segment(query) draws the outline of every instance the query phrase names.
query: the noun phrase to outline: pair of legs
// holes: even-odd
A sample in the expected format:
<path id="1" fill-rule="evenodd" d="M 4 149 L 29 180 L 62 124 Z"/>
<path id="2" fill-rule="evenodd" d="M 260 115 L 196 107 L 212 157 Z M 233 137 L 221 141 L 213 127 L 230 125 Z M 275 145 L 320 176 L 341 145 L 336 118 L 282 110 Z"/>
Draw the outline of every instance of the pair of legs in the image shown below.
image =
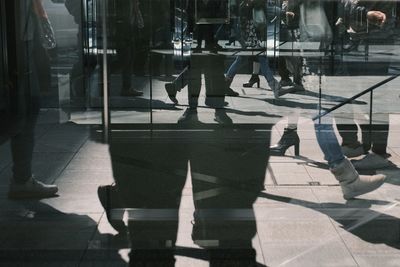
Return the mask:
<path id="1" fill-rule="evenodd" d="M 6 129 L 4 132 L 5 136 L 11 139 L 12 169 L 13 176 L 11 180 L 8 194 L 9 198 L 18 198 L 47 197 L 55 195 L 58 190 L 57 186 L 44 184 L 34 179 L 32 172 L 32 160 L 34 144 L 34 131 L 40 108 L 40 89 L 48 86 L 47 72 L 42 69 L 43 62 L 49 62 L 44 58 L 40 60 L 38 56 L 47 57 L 47 51 L 43 51 L 39 38 L 35 37 L 31 40 L 27 41 L 18 41 L 12 48 L 10 45 L 10 55 L 15 55 L 14 60 L 10 60 L 10 72 L 18 74 L 15 80 L 11 80 L 14 84 L 13 89 L 10 93 L 9 107 L 8 112 L 3 113 L 2 123 L 2 127 Z M 39 36 L 35 32 L 35 36 Z M 20 38 L 15 39 L 20 40 Z"/>
<path id="2" fill-rule="evenodd" d="M 258 55 L 257 58 L 262 75 L 264 76 L 267 81 L 268 85 L 270 86 L 274 93 L 274 96 L 277 97 L 278 95 L 279 88 L 277 80 L 274 78 L 273 73 L 269 65 L 269 63 L 268 59 L 266 55 Z M 237 56 L 234 61 L 228 69 L 225 75 L 228 80 L 232 81 L 237 73 L 243 62 L 243 57 L 241 56 Z"/>
<path id="3" fill-rule="evenodd" d="M 223 74 L 224 66 L 224 56 L 216 54 L 212 54 L 208 55 L 192 55 L 191 58 L 186 75 L 187 77 L 188 91 L 188 101 L 189 107 L 179 120 L 178 123 L 188 122 L 192 119 L 197 120 L 197 114 L 198 100 L 200 95 L 201 89 L 202 74 L 204 74 L 206 93 L 206 97 L 205 104 L 210 107 L 215 109 L 215 120 L 220 123 L 232 123 L 231 119 L 226 114 L 223 108 L 225 99 L 226 85 Z"/>
<path id="4" fill-rule="evenodd" d="M 339 182 L 342 190 L 343 196 L 347 200 L 372 191 L 380 187 L 384 183 L 385 175 L 377 174 L 379 175 L 359 175 L 351 162 L 344 156 L 336 136 L 333 129 L 332 123 L 329 117 L 316 120 L 314 125 L 315 125 L 317 140 L 331 171 Z"/>
<path id="5" fill-rule="evenodd" d="M 122 81 L 121 94 L 123 96 L 139 96 L 143 95 L 143 92 L 133 87 L 132 86 L 132 76 L 134 65 L 141 61 L 143 67 L 145 58 L 141 53 L 143 52 L 143 47 L 142 40 L 138 37 L 141 36 L 140 30 L 136 27 L 122 21 L 117 23 L 116 28 L 116 35 L 117 53 L 121 71 L 121 77 Z"/>
<path id="6" fill-rule="evenodd" d="M 360 125 L 362 137 L 361 145 L 358 139 L 358 126 L 354 123 L 351 124 L 337 124 L 338 131 L 342 138 L 342 146 L 346 146 L 352 148 L 356 148 L 359 146 L 361 146 L 364 153 L 368 153 L 370 150 L 378 155 L 387 156 L 387 145 L 389 128 L 389 124 L 374 124 L 370 125 L 368 124 L 364 124 Z"/>
<path id="7" fill-rule="evenodd" d="M 342 150 L 345 155 L 349 157 L 356 157 L 364 154 L 363 158 L 357 160 L 353 160 L 354 167 L 360 170 L 367 170 L 383 168 L 394 166 L 388 159 L 391 155 L 387 153 L 387 147 L 389 127 L 388 123 L 376 124 L 360 124 L 362 138 L 362 142 L 358 142 L 358 126 L 353 122 L 349 124 L 338 124 L 337 127 L 342 138 Z M 379 120 L 380 122 L 384 121 L 388 121 L 388 117 L 386 114 L 385 117 Z M 373 153 L 369 153 L 370 150 Z"/>
<path id="8" fill-rule="evenodd" d="M 278 62 L 278 72 L 281 78 L 281 86 L 283 86 L 292 85 L 292 81 L 290 79 L 290 74 L 294 75 L 293 76 L 293 81 L 294 85 L 304 90 L 302 82 L 303 71 L 302 70 L 302 59 L 303 58 L 294 56 L 292 57 L 288 57 L 284 56 L 286 57 L 279 57 Z"/>

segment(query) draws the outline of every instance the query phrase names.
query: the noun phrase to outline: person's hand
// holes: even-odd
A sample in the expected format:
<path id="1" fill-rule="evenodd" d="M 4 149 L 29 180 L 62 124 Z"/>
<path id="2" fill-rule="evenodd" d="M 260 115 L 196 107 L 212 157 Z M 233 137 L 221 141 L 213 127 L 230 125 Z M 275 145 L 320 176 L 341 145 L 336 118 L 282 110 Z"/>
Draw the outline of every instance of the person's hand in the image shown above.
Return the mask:
<path id="1" fill-rule="evenodd" d="M 290 19 L 291 19 L 295 17 L 295 13 L 293 12 L 286 12 L 286 17 Z"/>
<path id="2" fill-rule="evenodd" d="M 382 26 L 386 21 L 386 17 L 385 13 L 384 13 L 380 11 L 369 11 L 367 14 L 367 18 L 369 22 L 370 23 L 378 26 Z"/>
<path id="3" fill-rule="evenodd" d="M 344 34 L 346 31 L 347 30 L 343 20 L 343 18 L 338 18 L 338 19 L 335 24 L 335 25 L 337 28 L 338 33 L 340 34 Z"/>

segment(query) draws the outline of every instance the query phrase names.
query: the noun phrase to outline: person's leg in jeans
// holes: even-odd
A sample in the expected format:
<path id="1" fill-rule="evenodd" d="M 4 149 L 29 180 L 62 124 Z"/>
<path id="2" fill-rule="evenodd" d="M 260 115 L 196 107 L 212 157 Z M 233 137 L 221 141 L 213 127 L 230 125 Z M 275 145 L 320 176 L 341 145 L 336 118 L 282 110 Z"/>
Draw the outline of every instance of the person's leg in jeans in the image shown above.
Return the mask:
<path id="1" fill-rule="evenodd" d="M 269 65 L 269 63 L 268 59 L 266 55 L 261 55 L 257 58 L 259 58 L 260 68 L 261 73 L 265 78 L 266 79 L 268 84 L 274 93 L 274 97 L 277 98 L 279 98 L 279 85 L 278 81 L 274 78 L 273 73 Z"/>
<path id="2" fill-rule="evenodd" d="M 385 175 L 373 175 L 371 176 L 359 175 L 351 163 L 343 154 L 335 133 L 331 122 L 322 122 L 319 120 L 314 123 L 318 143 L 322 151 L 331 171 L 339 182 L 345 199 L 350 199 L 363 194 L 373 191 L 382 185 L 385 179 Z"/>
<path id="3" fill-rule="evenodd" d="M 225 83 L 226 81 L 225 90 L 225 95 L 230 96 L 239 96 L 239 93 L 235 92 L 232 88 L 230 88 L 231 83 L 232 83 L 235 76 L 242 63 L 242 58 L 239 56 L 237 56 L 234 61 L 230 66 L 225 74 Z"/>
<path id="4" fill-rule="evenodd" d="M 237 56 L 235 59 L 235 60 L 230 66 L 226 72 L 225 75 L 227 79 L 233 80 L 235 76 L 236 75 L 239 68 L 241 67 L 242 63 L 243 60 L 241 56 Z"/>
<path id="5" fill-rule="evenodd" d="M 345 159 L 345 157 L 342 152 L 339 143 L 335 134 L 331 123 L 323 123 L 315 122 L 314 126 L 315 126 L 316 135 L 318 143 L 324 155 L 325 160 L 327 161 L 330 168 L 334 167 Z"/>

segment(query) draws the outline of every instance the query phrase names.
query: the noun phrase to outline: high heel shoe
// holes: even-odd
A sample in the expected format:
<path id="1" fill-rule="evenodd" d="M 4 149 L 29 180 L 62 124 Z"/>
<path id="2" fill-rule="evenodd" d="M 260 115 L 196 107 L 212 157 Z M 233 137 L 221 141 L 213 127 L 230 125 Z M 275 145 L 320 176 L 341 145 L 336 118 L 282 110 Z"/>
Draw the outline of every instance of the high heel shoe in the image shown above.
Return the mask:
<path id="1" fill-rule="evenodd" d="M 234 46 L 235 44 L 236 38 L 234 37 L 230 37 L 227 43 L 224 44 L 227 46 L 229 46 L 233 44 Z"/>
<path id="2" fill-rule="evenodd" d="M 299 157 L 299 151 L 300 141 L 299 137 L 297 133 L 297 129 L 285 128 L 283 134 L 281 138 L 276 145 L 271 146 L 270 149 L 270 154 L 276 156 L 284 156 L 287 149 L 294 145 L 295 149 L 295 155 Z"/>
<path id="3" fill-rule="evenodd" d="M 257 83 L 257 88 L 260 88 L 260 79 L 258 75 L 256 74 L 252 74 L 252 75 L 248 83 L 244 83 L 243 86 L 244 87 L 248 88 L 253 87 L 254 84 Z"/>

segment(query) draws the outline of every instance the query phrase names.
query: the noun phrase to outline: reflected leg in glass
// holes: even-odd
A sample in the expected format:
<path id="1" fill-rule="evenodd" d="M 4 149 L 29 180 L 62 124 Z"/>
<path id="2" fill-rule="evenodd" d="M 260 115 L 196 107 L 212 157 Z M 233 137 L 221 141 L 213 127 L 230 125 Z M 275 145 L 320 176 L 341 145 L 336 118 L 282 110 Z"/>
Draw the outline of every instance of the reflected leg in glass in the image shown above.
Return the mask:
<path id="1" fill-rule="evenodd" d="M 198 103 L 198 99 L 200 95 L 201 87 L 201 78 L 202 70 L 201 61 L 201 57 L 199 56 L 192 55 L 191 60 L 188 71 L 188 100 L 189 106 L 178 120 L 178 123 L 197 123 L 198 121 L 197 111 Z"/>
<path id="2" fill-rule="evenodd" d="M 300 139 L 297 133 L 297 125 L 289 125 L 288 127 L 284 129 L 284 132 L 278 143 L 270 147 L 270 154 L 276 156 L 283 156 L 290 147 L 294 146 L 295 148 L 295 155 L 299 157 L 300 151 Z"/>
<path id="3" fill-rule="evenodd" d="M 226 113 L 224 106 L 224 102 L 227 88 L 225 79 L 224 74 L 224 57 L 219 55 L 210 55 L 202 58 L 205 60 L 203 67 L 203 70 L 205 79 L 206 93 L 206 97 L 205 104 L 210 107 L 215 109 L 215 115 L 214 120 L 221 124 L 232 124 L 232 120 Z"/>
<path id="4" fill-rule="evenodd" d="M 386 177 L 385 175 L 359 175 L 352 164 L 343 154 L 333 129 L 332 124 L 328 123 L 323 124 L 317 122 L 314 124 L 318 143 L 323 152 L 332 173 L 339 182 L 343 193 L 343 197 L 348 200 L 360 195 L 373 191 L 378 188 L 383 184 Z"/>
<path id="5" fill-rule="evenodd" d="M 134 62 L 135 54 L 138 47 L 136 44 L 135 34 L 128 23 L 124 23 L 120 22 L 122 23 L 117 23 L 116 33 L 117 53 L 120 64 L 122 83 L 121 92 L 121 96 L 130 96 L 135 97 L 143 95 L 143 92 L 136 89 L 132 87 L 132 77 Z M 136 30 L 136 36 L 138 36 L 138 32 Z"/>
<path id="6" fill-rule="evenodd" d="M 10 183 L 8 194 L 8 197 L 12 199 L 35 198 L 42 198 L 53 197 L 58 191 L 58 187 L 54 185 L 45 184 L 35 179 L 32 172 L 32 160 L 34 144 L 34 129 L 37 117 L 36 115 L 28 115 L 30 116 L 21 121 L 22 125 L 22 128 L 18 129 L 18 133 L 11 138 L 11 149 L 13 161 L 12 171 L 13 169 L 13 178 Z"/>
<path id="7" fill-rule="evenodd" d="M 238 56 L 235 59 L 235 60 L 228 69 L 226 73 L 225 74 L 225 79 L 227 84 L 226 86 L 226 90 L 225 94 L 228 96 L 232 96 L 235 97 L 239 96 L 239 93 L 235 92 L 230 86 L 233 81 L 234 77 L 236 74 L 241 64 L 242 60 L 242 58 Z"/>
<path id="8" fill-rule="evenodd" d="M 371 151 L 365 155 L 362 159 L 358 160 L 353 160 L 352 162 L 354 166 L 357 170 L 366 170 L 386 168 L 391 167 L 395 167 L 395 165 L 388 159 L 391 155 L 387 153 L 387 144 L 389 128 L 389 124 L 383 124 L 379 125 L 375 124 L 376 125 L 361 125 L 362 133 L 362 146 L 367 153 L 371 148 Z"/>
<path id="9" fill-rule="evenodd" d="M 297 133 L 299 114 L 296 110 L 294 113 L 289 116 L 288 117 L 288 123 L 284 130 L 284 132 L 277 144 L 271 146 L 270 149 L 270 154 L 276 156 L 284 156 L 288 148 L 294 146 L 295 150 L 295 156 L 298 156 L 300 153 L 300 139 Z"/>
<path id="10" fill-rule="evenodd" d="M 32 162 L 34 143 L 34 131 L 40 108 L 40 84 L 47 84 L 47 77 L 44 82 L 40 80 L 44 76 L 40 76 L 38 71 L 41 67 L 42 62 L 33 56 L 37 49 L 42 48 L 37 37 L 32 40 L 20 43 L 18 48 L 23 48 L 18 51 L 20 56 L 19 65 L 11 65 L 12 71 L 18 74 L 18 85 L 14 88 L 18 91 L 11 95 L 11 112 L 8 119 L 9 125 L 3 125 L 10 130 L 11 136 L 11 148 L 13 163 L 12 169 L 13 173 L 13 177 L 10 183 L 8 194 L 9 198 L 17 199 L 22 198 L 43 198 L 55 196 L 58 190 L 57 185 L 48 185 L 37 180 L 33 177 L 32 168 Z"/>
<path id="11" fill-rule="evenodd" d="M 178 104 L 178 101 L 176 97 L 178 91 L 179 91 L 187 85 L 188 81 L 188 67 L 185 67 L 184 69 L 172 82 L 168 83 L 165 84 L 165 88 L 170 99 L 174 104 Z"/>
<path id="12" fill-rule="evenodd" d="M 337 124 L 337 128 L 341 137 L 342 137 L 342 144 L 341 148 L 344 155 L 349 158 L 356 157 L 360 156 L 366 152 L 361 144 L 358 140 L 358 136 L 357 135 L 358 129 L 357 125 L 353 122 L 354 123 L 346 124 Z"/>
<path id="13" fill-rule="evenodd" d="M 279 98 L 280 94 L 280 89 L 279 82 L 274 78 L 273 73 L 269 65 L 268 58 L 265 56 L 259 56 L 260 68 L 260 70 L 262 74 L 265 78 L 266 79 L 269 86 L 273 92 L 274 96 L 275 99 Z"/>
<path id="14" fill-rule="evenodd" d="M 260 66 L 259 62 L 255 61 L 253 61 L 253 71 L 250 80 L 246 83 L 243 84 L 243 87 L 248 88 L 254 87 L 252 86 L 255 84 L 257 84 L 257 88 L 260 88 L 260 80 L 259 76 Z"/>

